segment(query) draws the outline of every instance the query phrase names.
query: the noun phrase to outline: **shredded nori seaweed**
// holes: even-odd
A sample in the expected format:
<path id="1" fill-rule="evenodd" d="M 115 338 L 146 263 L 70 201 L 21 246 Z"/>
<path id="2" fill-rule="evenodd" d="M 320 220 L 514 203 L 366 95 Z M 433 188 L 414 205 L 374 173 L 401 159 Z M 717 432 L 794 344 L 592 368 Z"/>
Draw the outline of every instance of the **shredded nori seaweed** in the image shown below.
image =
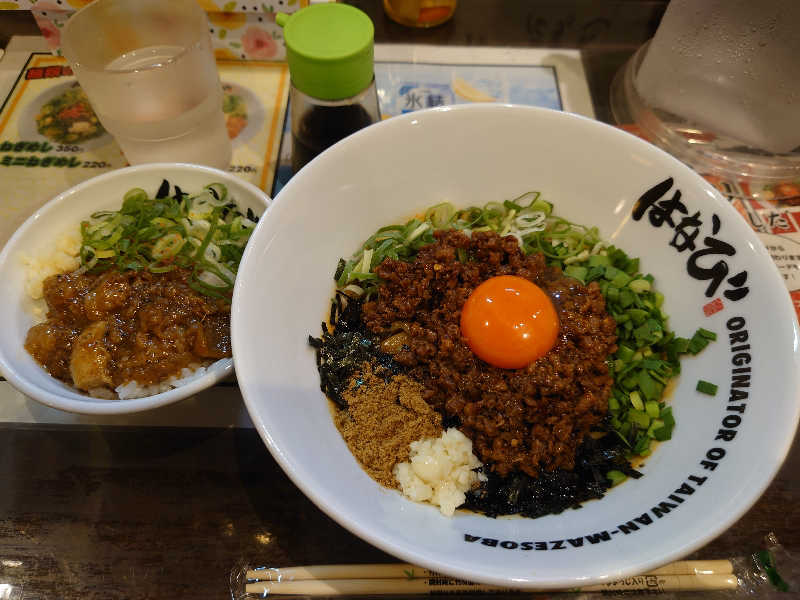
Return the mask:
<path id="1" fill-rule="evenodd" d="M 366 329 L 361 317 L 362 301 L 337 291 L 329 319 L 333 330 L 332 334 L 324 322 L 320 339 L 309 336 L 308 343 L 316 349 L 316 362 L 320 377 L 321 388 L 328 398 L 342 408 L 346 408 L 347 404 L 342 395 L 346 390 L 351 377 L 366 361 L 383 368 L 378 370 L 388 377 L 401 371 L 401 367 L 387 354 L 380 350 L 378 341 Z"/>
<path id="2" fill-rule="evenodd" d="M 637 480 L 642 474 L 631 467 L 624 454 L 625 450 L 619 438 L 613 434 L 607 434 L 597 440 L 587 436 L 576 452 L 575 467 L 572 471 L 561 469 L 540 472 L 537 479 L 519 471 L 502 478 L 486 465 L 481 469 L 488 478 L 480 487 L 467 493 L 466 502 L 462 507 L 479 512 L 491 517 L 515 514 L 531 518 L 560 513 L 569 508 L 580 508 L 581 503 L 589 500 L 602 498 L 612 483 L 604 475 L 611 470 L 618 470 Z"/>
<path id="3" fill-rule="evenodd" d="M 442 426 L 445 430 L 453 427 L 458 428 L 461 426 L 461 420 L 459 416 L 455 414 L 444 414 L 442 417 Z"/>
<path id="4" fill-rule="evenodd" d="M 165 178 L 160 185 L 155 197 L 157 199 L 162 199 L 168 197 L 170 185 L 168 181 Z"/>

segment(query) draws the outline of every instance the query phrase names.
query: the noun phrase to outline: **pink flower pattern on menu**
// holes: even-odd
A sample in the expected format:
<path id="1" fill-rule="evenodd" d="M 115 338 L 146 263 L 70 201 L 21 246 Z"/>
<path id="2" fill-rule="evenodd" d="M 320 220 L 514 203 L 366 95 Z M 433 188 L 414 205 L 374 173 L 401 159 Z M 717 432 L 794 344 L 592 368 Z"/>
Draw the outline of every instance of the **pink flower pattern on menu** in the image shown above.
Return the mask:
<path id="1" fill-rule="evenodd" d="M 60 30 L 55 23 L 42 14 L 34 10 L 32 14 L 42 34 L 51 50 L 57 50 L 60 46 Z M 43 7 L 50 9 L 50 5 L 45 6 L 46 3 L 40 3 Z M 52 7 L 57 9 L 56 5 Z"/>
<path id="2" fill-rule="evenodd" d="M 263 0 L 256 5 L 241 5 L 223 0 L 198 0 L 209 15 L 211 37 L 214 50 L 219 59 L 236 60 L 285 60 L 285 50 L 281 28 L 275 24 L 275 15 L 278 11 L 290 13 L 308 6 L 310 0 Z M 60 30 L 75 11 L 92 0 L 15 0 L 8 2 L 0 0 L 0 20 L 4 8 L 30 9 L 53 54 L 60 55 Z"/>
<path id="3" fill-rule="evenodd" d="M 242 48 L 249 59 L 269 59 L 275 57 L 278 49 L 278 44 L 273 38 L 271 34 L 264 30 L 256 27 L 248 27 L 245 31 L 241 38 Z"/>

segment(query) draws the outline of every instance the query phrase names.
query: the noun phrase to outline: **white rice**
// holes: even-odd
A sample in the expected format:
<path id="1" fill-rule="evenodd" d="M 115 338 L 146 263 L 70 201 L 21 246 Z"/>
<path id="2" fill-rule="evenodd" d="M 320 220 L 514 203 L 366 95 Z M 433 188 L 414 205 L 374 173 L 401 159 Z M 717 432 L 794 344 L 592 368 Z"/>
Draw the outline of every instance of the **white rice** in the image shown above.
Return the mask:
<path id="1" fill-rule="evenodd" d="M 207 366 L 199 365 L 192 367 L 184 367 L 179 374 L 171 376 L 166 380 L 157 384 L 145 386 L 139 384 L 135 381 L 130 382 L 116 387 L 115 390 L 120 400 L 145 397 L 169 391 L 175 388 L 180 387 L 202 377 L 211 369 L 217 365 L 221 365 L 226 361 L 233 361 L 229 358 L 224 358 L 217 361 Z"/>
<path id="2" fill-rule="evenodd" d="M 410 443 L 410 462 L 399 463 L 395 465 L 393 472 L 405 496 L 415 501 L 429 503 L 439 507 L 441 513 L 447 516 L 452 516 L 458 506 L 464 503 L 466 498 L 465 493 L 480 481 L 485 481 L 487 477 L 474 471 L 482 464 L 472 452 L 472 442 L 456 428 L 449 428 L 438 438 L 428 438 Z"/>
<path id="3" fill-rule="evenodd" d="M 21 252 L 19 256 L 25 271 L 25 291 L 31 302 L 27 306 L 36 324 L 46 320 L 47 307 L 43 297 L 43 281 L 50 276 L 74 271 L 80 267 L 79 255 L 81 242 L 80 233 L 72 231 L 64 234 L 56 240 L 55 247 L 51 253 L 40 256 L 34 256 Z M 97 388 L 88 391 L 88 395 L 99 398 L 124 400 L 145 397 L 168 391 L 187 384 L 205 375 L 210 370 L 223 366 L 226 361 L 231 362 L 231 358 L 224 358 L 212 363 L 198 364 L 191 367 L 183 368 L 179 374 L 172 376 L 160 383 L 145 386 L 133 381 L 117 386 L 113 392 L 106 388 Z"/>
<path id="4" fill-rule="evenodd" d="M 32 302 L 29 310 L 37 323 L 44 321 L 46 317 L 47 308 L 43 298 L 43 283 L 46 278 L 54 275 L 73 271 L 80 267 L 79 252 L 82 238 L 78 232 L 70 232 L 64 234 L 56 240 L 55 247 L 51 253 L 41 256 L 33 256 L 26 253 L 20 253 L 20 259 L 25 271 L 25 291 Z"/>

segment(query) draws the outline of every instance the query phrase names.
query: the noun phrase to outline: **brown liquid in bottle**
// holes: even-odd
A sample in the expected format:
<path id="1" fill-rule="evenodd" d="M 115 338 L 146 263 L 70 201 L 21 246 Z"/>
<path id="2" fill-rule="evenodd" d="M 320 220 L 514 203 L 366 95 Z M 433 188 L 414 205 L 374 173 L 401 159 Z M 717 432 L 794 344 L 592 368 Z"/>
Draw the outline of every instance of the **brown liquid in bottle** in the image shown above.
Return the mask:
<path id="1" fill-rule="evenodd" d="M 302 167 L 323 151 L 337 142 L 355 132 L 371 124 L 373 121 L 368 112 L 359 104 L 343 106 L 319 106 L 311 107 L 302 117 L 297 131 L 293 133 L 292 167 L 294 174 L 298 172 Z"/>

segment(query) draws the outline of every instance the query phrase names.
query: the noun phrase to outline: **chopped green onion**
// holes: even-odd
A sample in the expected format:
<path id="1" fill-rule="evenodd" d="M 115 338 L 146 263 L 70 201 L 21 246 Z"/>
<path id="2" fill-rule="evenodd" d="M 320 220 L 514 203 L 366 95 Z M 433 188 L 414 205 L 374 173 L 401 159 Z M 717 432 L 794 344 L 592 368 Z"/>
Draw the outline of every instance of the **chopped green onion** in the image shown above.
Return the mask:
<path id="1" fill-rule="evenodd" d="M 601 267 L 610 266 L 610 260 L 607 255 L 596 254 L 589 257 L 587 262 L 588 266 L 593 267 Z"/>
<path id="2" fill-rule="evenodd" d="M 649 427 L 651 419 L 646 413 L 640 410 L 636 409 L 629 411 L 629 418 L 631 422 L 639 428 L 645 430 Z"/>
<path id="3" fill-rule="evenodd" d="M 578 280 L 584 283 L 588 270 L 586 267 L 574 265 L 568 265 L 564 270 L 564 274 L 568 276 Z"/>
<path id="4" fill-rule="evenodd" d="M 627 475 L 626 475 L 620 471 L 616 470 L 611 470 L 606 473 L 606 477 L 611 483 L 612 487 L 617 485 L 627 479 Z"/>
<path id="5" fill-rule="evenodd" d="M 635 409 L 640 411 L 644 410 L 644 405 L 642 401 L 641 397 L 638 391 L 632 391 L 629 396 L 632 405 Z"/>
<path id="6" fill-rule="evenodd" d="M 112 268 L 123 270 L 148 270 L 154 273 L 164 273 L 179 268 L 190 268 L 193 273 L 192 287 L 203 293 L 217 297 L 229 297 L 232 291 L 234 278 L 246 244 L 256 224 L 255 220 L 246 217 L 229 198 L 226 186 L 220 183 L 212 183 L 196 196 L 176 192 L 175 197 L 168 197 L 169 185 L 165 181 L 162 187 L 168 191 L 155 198 L 150 198 L 143 189 L 134 188 L 125 193 L 120 211 L 98 211 L 81 224 L 82 244 L 80 254 L 82 272 L 102 272 Z"/>
<path id="7" fill-rule="evenodd" d="M 179 251 L 185 242 L 184 238 L 178 233 L 175 232 L 168 234 L 157 240 L 152 249 L 151 254 L 155 261 L 163 261 L 175 256 Z"/>
<path id="8" fill-rule="evenodd" d="M 699 380 L 696 386 L 696 390 L 699 392 L 710 395 L 716 395 L 718 388 L 718 386 L 712 383 L 703 380 Z"/>
<path id="9" fill-rule="evenodd" d="M 203 188 L 213 192 L 220 203 L 225 202 L 228 193 L 227 188 L 224 184 L 218 183 L 211 183 Z"/>
<path id="10" fill-rule="evenodd" d="M 657 419 L 660 414 L 660 410 L 659 403 L 654 400 L 648 400 L 645 405 L 645 411 L 651 419 Z M 663 425 L 663 422 L 660 424 Z"/>

